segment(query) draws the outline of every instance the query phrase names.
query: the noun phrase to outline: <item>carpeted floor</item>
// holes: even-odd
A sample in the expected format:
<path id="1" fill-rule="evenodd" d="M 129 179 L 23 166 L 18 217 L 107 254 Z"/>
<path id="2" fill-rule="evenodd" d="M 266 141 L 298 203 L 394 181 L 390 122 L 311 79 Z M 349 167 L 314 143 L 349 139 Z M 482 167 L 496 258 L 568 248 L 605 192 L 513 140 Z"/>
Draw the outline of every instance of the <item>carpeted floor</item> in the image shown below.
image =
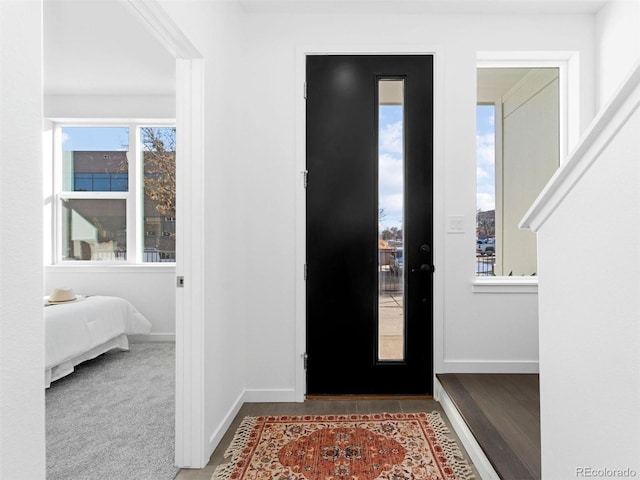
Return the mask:
<path id="1" fill-rule="evenodd" d="M 132 344 L 129 352 L 110 352 L 77 367 L 74 373 L 53 383 L 46 393 L 47 480 L 169 480 L 174 478 L 179 469 L 174 466 L 175 371 L 175 345 L 171 343 L 149 343 L 145 344 Z"/>

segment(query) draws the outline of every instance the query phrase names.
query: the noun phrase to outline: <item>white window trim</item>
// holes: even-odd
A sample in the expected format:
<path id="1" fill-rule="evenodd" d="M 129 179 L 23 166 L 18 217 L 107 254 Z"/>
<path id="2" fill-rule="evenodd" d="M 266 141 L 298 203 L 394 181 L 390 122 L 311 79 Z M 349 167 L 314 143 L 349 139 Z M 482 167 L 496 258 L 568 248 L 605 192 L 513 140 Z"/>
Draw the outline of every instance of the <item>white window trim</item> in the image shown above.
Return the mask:
<path id="1" fill-rule="evenodd" d="M 69 261 L 61 264 L 48 265 L 44 267 L 44 272 L 49 273 L 54 272 L 58 273 L 62 272 L 69 273 L 113 273 L 117 272 L 122 273 L 149 273 L 170 272 L 172 273 L 176 271 L 176 264 L 169 262 L 164 263 L 150 262 L 138 264 L 134 264 L 123 262 L 90 262 L 92 261 L 76 262 Z"/>
<path id="2" fill-rule="evenodd" d="M 73 119 L 55 118 L 50 120 L 53 124 L 53 174 L 50 198 L 54 201 L 51 217 L 53 237 L 51 243 L 51 266 L 68 268 L 72 266 L 81 268 L 94 267 L 150 267 L 155 262 L 143 262 L 142 252 L 144 243 L 143 226 L 144 191 L 140 184 L 142 173 L 142 149 L 139 132 L 139 127 L 175 127 L 176 123 L 175 119 Z M 128 179 L 128 192 L 63 192 L 62 151 L 62 127 L 123 127 L 129 130 L 129 148 L 127 157 L 129 162 Z M 118 261 L 64 260 L 62 256 L 62 238 L 61 203 L 63 199 L 122 199 L 126 200 L 127 222 L 127 261 Z M 175 268 L 175 262 L 161 262 L 164 267 Z M 45 205 L 47 195 L 45 191 Z"/>
<path id="3" fill-rule="evenodd" d="M 523 277 L 497 276 L 495 277 L 476 277 L 472 283 L 472 292 L 477 293 L 490 293 L 494 294 L 513 293 L 538 293 L 538 278 L 534 276 Z"/>
<path id="4" fill-rule="evenodd" d="M 564 163 L 570 150 L 578 143 L 579 134 L 579 53 L 574 51 L 478 51 L 477 56 L 476 68 L 558 68 L 559 72 L 560 124 L 560 166 Z M 538 277 L 519 277 L 507 276 L 485 277 L 474 275 L 471 285 L 473 293 L 538 293 Z M 496 187 L 496 197 L 500 193 Z M 499 162 L 496 156 L 496 164 Z"/>

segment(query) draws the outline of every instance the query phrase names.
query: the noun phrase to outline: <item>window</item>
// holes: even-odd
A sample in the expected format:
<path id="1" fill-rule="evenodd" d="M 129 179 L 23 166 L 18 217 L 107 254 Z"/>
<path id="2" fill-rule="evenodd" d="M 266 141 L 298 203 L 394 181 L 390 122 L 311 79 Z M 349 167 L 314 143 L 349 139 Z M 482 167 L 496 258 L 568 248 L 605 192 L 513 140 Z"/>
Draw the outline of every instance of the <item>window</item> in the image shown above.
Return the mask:
<path id="1" fill-rule="evenodd" d="M 171 125 L 142 125 L 138 124 L 103 126 L 58 124 L 56 128 L 56 152 L 54 156 L 56 240 L 53 244 L 57 262 L 76 262 L 80 261 L 141 263 L 146 262 L 175 262 L 175 127 Z"/>
<path id="2" fill-rule="evenodd" d="M 176 168 L 175 127 L 141 127 L 140 134 L 142 143 L 144 204 L 143 215 L 144 243 L 143 262 L 175 262 L 176 182 L 175 172 Z"/>
<path id="3" fill-rule="evenodd" d="M 496 138 L 495 121 L 496 106 L 492 104 L 478 104 L 476 111 L 477 184 L 476 194 L 476 274 L 480 276 L 494 276 L 496 271 L 495 260 L 495 222 L 496 184 L 495 167 L 496 147 L 495 142 Z"/>
<path id="4" fill-rule="evenodd" d="M 537 272 L 536 237 L 532 232 L 520 230 L 518 224 L 559 165 L 560 145 L 559 68 L 478 68 L 478 102 L 476 113 L 477 167 L 476 202 L 476 276 L 535 276 Z"/>
<path id="5" fill-rule="evenodd" d="M 404 196 L 404 115 L 405 81 L 401 79 L 380 79 L 378 85 L 378 220 L 379 224 L 378 239 L 379 276 L 378 331 L 378 361 L 403 361 L 405 357 L 404 347 L 405 341 L 403 250 Z"/>

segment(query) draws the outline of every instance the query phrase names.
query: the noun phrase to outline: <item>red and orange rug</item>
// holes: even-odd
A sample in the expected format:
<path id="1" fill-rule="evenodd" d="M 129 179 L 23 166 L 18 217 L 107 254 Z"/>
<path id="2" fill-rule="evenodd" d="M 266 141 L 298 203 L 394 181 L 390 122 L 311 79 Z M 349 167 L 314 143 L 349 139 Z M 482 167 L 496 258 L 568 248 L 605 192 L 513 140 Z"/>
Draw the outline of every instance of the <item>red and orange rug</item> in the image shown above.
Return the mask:
<path id="1" fill-rule="evenodd" d="M 426 413 L 414 413 L 355 415 L 322 415 L 245 417 L 224 457 L 231 457 L 231 461 L 217 468 L 211 480 L 371 480 L 375 479 L 396 480 L 466 480 L 474 478 L 470 467 L 463 457 L 455 441 L 447 437 L 448 430 L 438 412 Z"/>

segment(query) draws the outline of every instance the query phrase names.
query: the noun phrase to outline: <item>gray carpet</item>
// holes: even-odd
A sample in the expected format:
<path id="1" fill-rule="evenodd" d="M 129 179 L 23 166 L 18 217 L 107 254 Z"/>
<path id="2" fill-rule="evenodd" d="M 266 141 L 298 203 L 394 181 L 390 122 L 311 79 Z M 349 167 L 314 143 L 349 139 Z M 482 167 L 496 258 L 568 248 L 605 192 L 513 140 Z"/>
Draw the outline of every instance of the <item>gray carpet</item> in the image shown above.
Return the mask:
<path id="1" fill-rule="evenodd" d="M 150 343 L 145 344 L 132 344 L 129 352 L 109 352 L 93 360 L 77 366 L 74 373 L 53 383 L 46 393 L 47 480 L 172 480 L 179 470 L 174 465 L 175 371 L 175 345 L 171 343 Z"/>

